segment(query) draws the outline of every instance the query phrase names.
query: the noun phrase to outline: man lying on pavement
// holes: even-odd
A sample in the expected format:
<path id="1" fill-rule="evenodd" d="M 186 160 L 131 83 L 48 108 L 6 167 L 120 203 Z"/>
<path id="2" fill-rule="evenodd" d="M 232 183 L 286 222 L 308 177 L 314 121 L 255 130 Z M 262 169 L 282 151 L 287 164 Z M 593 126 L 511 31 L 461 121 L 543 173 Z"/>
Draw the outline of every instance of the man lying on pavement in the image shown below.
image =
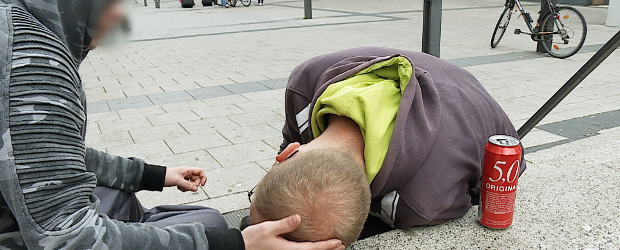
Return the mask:
<path id="1" fill-rule="evenodd" d="M 498 134 L 518 136 L 507 116 L 474 76 L 465 70 L 438 58 L 422 53 L 394 49 L 369 47 L 346 50 L 313 58 L 298 66 L 291 74 L 286 91 L 286 123 L 283 129 L 284 140 L 277 162 L 252 192 L 249 223 L 253 224 L 283 218 L 291 214 L 300 214 L 303 220 L 301 226 L 285 237 L 297 241 L 317 241 L 339 237 L 347 246 L 355 241 L 363 230 L 365 236 L 380 233 L 379 227 L 392 228 L 405 228 L 421 225 L 435 225 L 464 215 L 479 199 L 479 182 L 485 145 L 490 136 Z M 368 215 L 382 220 L 369 220 L 364 227 Z"/>

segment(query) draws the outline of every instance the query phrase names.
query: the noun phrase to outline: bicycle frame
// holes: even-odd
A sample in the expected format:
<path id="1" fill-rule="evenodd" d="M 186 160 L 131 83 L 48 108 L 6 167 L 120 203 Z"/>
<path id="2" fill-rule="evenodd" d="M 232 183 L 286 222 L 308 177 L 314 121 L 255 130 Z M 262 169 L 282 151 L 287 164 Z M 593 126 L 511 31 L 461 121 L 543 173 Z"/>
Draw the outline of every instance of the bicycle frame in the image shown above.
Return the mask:
<path id="1" fill-rule="evenodd" d="M 532 26 L 532 23 L 527 19 L 530 18 L 531 20 L 531 16 L 529 16 L 529 13 L 525 12 L 525 11 L 522 5 L 519 0 L 507 0 L 508 4 L 512 4 L 516 5 L 517 8 L 524 20 L 529 30 L 529 32 L 522 32 L 522 33 L 530 35 L 538 35 L 553 34 L 558 32 L 536 32 L 534 29 L 538 27 L 538 23 L 537 21 L 536 26 Z M 553 7 L 551 0 L 546 0 L 549 7 L 550 12 L 555 15 L 557 15 L 554 8 Z M 555 21 L 557 26 L 559 27 L 563 27 L 562 23 L 558 23 L 557 17 L 554 21 Z M 525 17 L 528 16 L 530 17 Z"/>

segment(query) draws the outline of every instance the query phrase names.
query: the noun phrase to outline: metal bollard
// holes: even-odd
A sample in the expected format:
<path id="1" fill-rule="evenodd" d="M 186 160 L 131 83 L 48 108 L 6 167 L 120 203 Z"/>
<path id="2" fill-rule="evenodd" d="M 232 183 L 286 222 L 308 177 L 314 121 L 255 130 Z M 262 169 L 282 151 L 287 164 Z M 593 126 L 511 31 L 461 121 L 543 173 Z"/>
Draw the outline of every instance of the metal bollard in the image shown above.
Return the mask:
<path id="1" fill-rule="evenodd" d="M 312 19 L 312 7 L 311 0 L 304 0 L 304 19 Z"/>
<path id="2" fill-rule="evenodd" d="M 422 44 L 422 52 L 430 54 L 437 57 L 440 57 L 441 26 L 442 18 L 442 0 L 424 0 L 423 15 L 423 21 Z"/>
<path id="3" fill-rule="evenodd" d="M 541 3 L 541 9 L 539 12 L 539 16 L 537 22 L 537 26 L 541 22 L 543 17 L 548 13 L 550 12 L 549 6 L 547 0 L 542 0 Z M 545 49 L 542 41 L 540 41 L 537 43 L 537 47 L 536 52 L 541 52 L 546 53 L 546 51 Z M 557 0 L 551 0 L 551 2 L 553 6 L 553 8 L 555 8 L 557 4 Z M 539 27 L 539 29 L 542 29 L 542 27 Z"/>

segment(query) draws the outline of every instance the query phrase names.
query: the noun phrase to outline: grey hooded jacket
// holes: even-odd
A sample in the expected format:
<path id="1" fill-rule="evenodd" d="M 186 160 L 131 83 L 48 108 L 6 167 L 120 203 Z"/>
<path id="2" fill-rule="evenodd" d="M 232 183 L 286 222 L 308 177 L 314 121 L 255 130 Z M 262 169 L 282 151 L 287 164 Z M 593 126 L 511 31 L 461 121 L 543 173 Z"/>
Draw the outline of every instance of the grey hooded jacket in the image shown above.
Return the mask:
<path id="1" fill-rule="evenodd" d="M 286 123 L 283 129 L 284 139 L 281 150 L 292 142 L 307 143 L 314 138 L 308 125 L 316 102 L 329 85 L 343 80 L 374 64 L 398 56 L 406 57 L 414 67 L 414 73 L 401 98 L 394 129 L 382 168 L 371 184 L 372 201 L 371 212 L 394 228 L 405 228 L 413 226 L 438 224 L 463 215 L 478 201 L 480 176 L 485 145 L 490 135 L 505 134 L 517 137 L 517 133 L 509 119 L 500 107 L 473 75 L 463 69 L 438 58 L 422 53 L 388 48 L 362 47 L 319 56 L 302 63 L 291 73 L 285 95 Z M 520 171 L 526 170 L 524 161 Z"/>
<path id="2" fill-rule="evenodd" d="M 149 165 L 138 159 L 117 157 L 85 146 L 84 141 L 86 129 L 86 99 L 78 71 L 78 67 L 85 53 L 84 46 L 90 44 L 94 26 L 107 0 L 0 0 L 0 249 L 214 249 L 224 246 L 228 249 L 243 249 L 243 242 L 239 231 L 218 231 L 206 232 L 204 226 L 199 223 L 172 226 L 162 229 L 142 224 L 130 224 L 113 220 L 96 212 L 99 201 L 92 193 L 96 185 L 104 186 L 134 192 L 145 189 L 162 190 L 165 168 Z"/>

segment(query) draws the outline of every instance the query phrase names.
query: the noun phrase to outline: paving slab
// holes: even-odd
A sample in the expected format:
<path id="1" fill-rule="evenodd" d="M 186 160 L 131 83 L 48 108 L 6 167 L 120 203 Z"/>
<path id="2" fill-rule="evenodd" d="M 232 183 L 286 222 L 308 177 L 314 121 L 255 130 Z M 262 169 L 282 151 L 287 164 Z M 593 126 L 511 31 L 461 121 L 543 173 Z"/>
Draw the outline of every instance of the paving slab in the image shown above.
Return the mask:
<path id="1" fill-rule="evenodd" d="M 107 102 L 111 110 L 115 111 L 116 110 L 144 107 L 153 105 L 153 103 L 145 96 L 135 96 L 133 97 L 121 98 L 108 100 Z"/>
<path id="2" fill-rule="evenodd" d="M 197 192 L 180 192 L 177 188 L 171 187 L 167 187 L 161 192 L 157 192 L 143 191 L 136 193 L 136 195 L 140 201 L 143 206 L 149 209 L 161 205 L 174 205 L 185 204 L 198 201 L 205 200 L 209 198 L 200 188 Z"/>
<path id="3" fill-rule="evenodd" d="M 87 107 L 87 111 L 89 114 L 92 113 L 98 113 L 110 111 L 110 109 L 107 102 L 105 101 L 97 101 L 95 102 L 89 102 Z"/>
<path id="4" fill-rule="evenodd" d="M 143 117 L 151 115 L 155 115 L 165 113 L 167 112 L 164 110 L 159 106 L 148 106 L 150 107 L 145 107 L 129 109 L 120 110 L 116 111 L 121 118 L 123 120 L 134 119 L 137 117 Z"/>
<path id="5" fill-rule="evenodd" d="M 270 171 L 270 170 L 275 163 L 275 156 L 273 159 L 257 161 L 256 163 L 267 172 Z"/>
<path id="6" fill-rule="evenodd" d="M 249 99 L 253 101 L 257 100 L 272 99 L 284 97 L 280 91 L 276 90 L 264 90 L 266 91 L 247 92 L 249 93 L 240 94 L 244 97 Z"/>
<path id="7" fill-rule="evenodd" d="M 212 148 L 218 147 L 226 145 L 230 145 L 231 143 L 219 134 L 212 131 L 207 131 L 201 134 L 194 134 L 182 136 L 165 140 L 167 144 L 174 153 L 181 153 Z"/>
<path id="8" fill-rule="evenodd" d="M 194 110 L 195 113 L 202 118 L 213 118 L 238 114 L 242 114 L 246 112 L 245 111 L 238 107 L 234 105 L 230 104 L 226 105 L 223 105 L 215 107 L 211 107 L 211 106 L 198 109 Z"/>
<path id="9" fill-rule="evenodd" d="M 188 135 L 188 133 L 177 123 L 168 124 L 150 127 L 129 129 L 129 134 L 131 134 L 131 138 L 137 143 L 155 140 L 175 138 Z"/>
<path id="10" fill-rule="evenodd" d="M 284 94 L 272 90 L 269 94 L 274 97 L 260 99 L 256 98 L 252 101 L 234 104 L 239 107 L 245 111 L 252 114 L 260 114 L 266 111 L 270 110 L 277 114 L 284 114 L 285 107 L 284 103 L 277 100 L 284 97 Z"/>
<path id="11" fill-rule="evenodd" d="M 246 208 L 250 204 L 249 201 L 248 196 L 246 192 L 236 193 L 231 195 L 223 196 L 206 200 L 195 202 L 188 203 L 188 205 L 193 205 L 209 207 L 213 208 L 217 210 L 221 213 L 229 213 L 234 211 L 238 211 Z"/>
<path id="12" fill-rule="evenodd" d="M 180 111 L 168 113 L 153 115 L 147 116 L 147 119 L 155 126 L 173 123 L 176 123 L 186 121 L 198 120 L 202 119 L 191 110 L 183 110 L 185 111 Z"/>
<path id="13" fill-rule="evenodd" d="M 288 81 L 288 77 L 284 77 L 286 78 L 281 78 L 273 79 L 258 81 L 261 84 L 271 89 L 278 89 L 285 88 L 287 85 Z"/>
<path id="14" fill-rule="evenodd" d="M 202 101 L 210 106 L 215 107 L 224 105 L 237 104 L 238 104 L 250 101 L 250 100 L 246 98 L 241 95 L 228 95 L 230 96 L 217 97 L 213 98 L 203 99 Z"/>
<path id="15" fill-rule="evenodd" d="M 567 140 L 568 138 L 542 130 L 536 129 L 532 129 L 528 134 L 528 135 L 521 140 L 522 143 L 525 148 L 528 148 L 545 144 L 550 143 L 556 142 L 564 140 Z"/>
<path id="16" fill-rule="evenodd" d="M 100 113 L 90 114 L 87 117 L 88 122 L 92 122 L 96 123 L 113 121 L 117 121 L 121 119 L 121 118 L 116 111 L 111 111 L 109 112 L 104 112 Z"/>
<path id="17" fill-rule="evenodd" d="M 99 127 L 102 133 L 107 133 L 117 131 L 128 130 L 138 128 L 145 128 L 152 127 L 152 125 L 146 117 L 142 116 L 142 117 L 139 116 L 134 118 L 124 119 L 112 121 L 106 121 L 98 122 Z"/>
<path id="18" fill-rule="evenodd" d="M 266 173 L 267 172 L 255 163 L 250 163 L 248 164 L 239 165 L 232 168 L 222 168 L 209 171 L 206 172 L 209 178 L 208 183 L 203 187 L 209 196 L 213 198 L 249 191 L 259 182 Z"/>
<path id="19" fill-rule="evenodd" d="M 175 91 L 162 93 L 152 94 L 147 95 L 147 96 L 151 101 L 153 104 L 158 105 L 170 103 L 174 103 L 178 102 L 194 100 L 195 98 L 189 94 L 184 90 L 178 90 L 180 91 Z"/>
<path id="20" fill-rule="evenodd" d="M 205 103 L 200 100 L 192 100 L 190 101 L 179 102 L 173 103 L 160 105 L 160 107 L 168 113 L 191 110 L 197 110 L 208 107 Z"/>
<path id="21" fill-rule="evenodd" d="M 206 171 L 217 169 L 223 167 L 209 154 L 204 150 L 199 150 L 190 152 L 180 153 L 172 155 L 149 159 L 149 163 L 166 166 L 172 167 L 185 166 L 190 166 L 199 167 Z"/>
<path id="22" fill-rule="evenodd" d="M 276 137 L 281 137 L 282 135 L 281 131 L 277 130 L 266 124 L 257 124 L 259 125 L 254 125 L 234 128 L 220 129 L 217 131 L 228 140 L 234 144 L 253 141 L 259 140 Z"/>
<path id="23" fill-rule="evenodd" d="M 186 90 L 194 99 L 201 99 L 217 97 L 230 95 L 234 93 L 229 90 L 221 86 L 214 86 L 210 87 L 206 87 Z"/>
<path id="24" fill-rule="evenodd" d="M 117 131 L 104 134 L 100 134 L 90 135 L 86 137 L 86 145 L 90 147 L 97 148 L 106 148 L 123 145 L 133 144 L 134 141 L 128 131 Z"/>
<path id="25" fill-rule="evenodd" d="M 234 115 L 227 116 L 233 121 L 241 126 L 246 126 L 259 124 L 264 123 L 276 122 L 280 122 L 284 125 L 284 117 L 266 108 L 260 108 L 259 106 L 258 110 L 251 113 L 242 114 Z"/>
<path id="26" fill-rule="evenodd" d="M 163 140 L 155 140 L 146 142 L 110 147 L 106 148 L 108 153 L 120 156 L 127 157 L 136 157 L 144 159 L 148 162 L 149 159 L 154 158 L 165 156 L 174 154 L 173 152 Z"/>
<path id="27" fill-rule="evenodd" d="M 242 83 L 227 85 L 222 86 L 231 92 L 236 94 L 240 94 L 259 91 L 269 90 L 269 88 L 257 82 L 244 82 Z"/>
<path id="28" fill-rule="evenodd" d="M 199 120 L 189 121 L 180 122 L 180 124 L 188 133 L 193 134 L 200 134 L 205 132 L 225 129 L 229 130 L 241 127 L 235 123 L 231 120 L 226 117 L 219 117 L 217 118 L 208 118 Z"/>
<path id="29" fill-rule="evenodd" d="M 280 133 L 278 136 L 276 136 L 264 139 L 262 140 L 270 146 L 278 151 L 280 150 L 280 147 L 283 142 L 283 138 L 281 134 L 281 132 Z M 279 130 L 278 131 L 282 131 L 280 130 Z"/>
<path id="30" fill-rule="evenodd" d="M 262 141 L 251 142 L 243 143 L 209 149 L 207 151 L 221 164 L 225 167 L 233 166 L 262 160 L 271 159 L 275 157 L 277 151 Z"/>

